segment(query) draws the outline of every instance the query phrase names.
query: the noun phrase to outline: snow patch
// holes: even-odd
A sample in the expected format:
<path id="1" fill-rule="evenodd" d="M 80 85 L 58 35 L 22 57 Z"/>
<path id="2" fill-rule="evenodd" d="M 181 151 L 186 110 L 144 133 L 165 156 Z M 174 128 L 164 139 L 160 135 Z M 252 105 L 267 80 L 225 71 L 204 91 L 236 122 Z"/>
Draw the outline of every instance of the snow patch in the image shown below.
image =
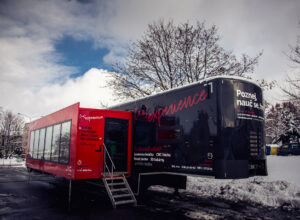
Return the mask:
<path id="1" fill-rule="evenodd" d="M 219 216 L 211 213 L 208 213 L 204 211 L 190 211 L 185 214 L 185 215 L 190 218 L 193 219 L 199 219 L 212 220 L 219 219 Z"/>
<path id="2" fill-rule="evenodd" d="M 273 181 L 269 181 L 262 177 L 253 177 L 248 179 L 236 180 L 227 180 L 211 179 L 207 179 L 196 177 L 188 177 L 187 187 L 187 191 L 202 197 L 211 198 L 216 198 L 228 200 L 236 202 L 242 201 L 249 202 L 253 204 L 260 204 L 266 206 L 277 208 L 284 205 L 288 205 L 294 208 L 300 208 L 300 187 L 295 184 L 285 181 L 281 180 Z"/>
<path id="3" fill-rule="evenodd" d="M 12 157 L 14 158 L 6 158 L 8 159 L 1 158 L 0 161 L 0 167 L 2 166 L 6 166 L 21 167 L 26 167 L 25 164 L 25 160 L 24 160 L 20 158 L 16 158 Z"/>
<path id="4" fill-rule="evenodd" d="M 216 179 L 212 179 L 197 177 L 188 177 L 187 187 L 187 191 L 202 197 L 213 198 L 220 198 L 236 202 L 243 201 L 275 208 L 286 206 L 299 209 L 300 207 L 300 177 L 298 169 L 300 162 L 300 156 L 268 156 L 267 161 L 269 176 L 263 177 L 253 177 L 246 179 L 230 180 Z"/>
<path id="5" fill-rule="evenodd" d="M 268 156 L 267 159 L 268 170 L 269 176 L 257 176 L 246 179 L 215 179 L 202 177 L 188 176 L 187 181 L 187 190 L 180 190 L 180 192 L 187 192 L 198 197 L 212 199 L 222 199 L 238 203 L 239 202 L 246 202 L 255 205 L 262 205 L 267 207 L 276 208 L 280 207 L 287 210 L 294 209 L 300 209 L 300 176 L 298 171 L 300 163 L 300 156 Z M 170 193 L 175 192 L 172 188 L 157 186 L 151 186 L 152 190 L 162 191 Z M 189 212 L 187 217 L 194 218 L 201 216 L 205 219 L 202 215 L 204 213 L 193 212 Z"/>

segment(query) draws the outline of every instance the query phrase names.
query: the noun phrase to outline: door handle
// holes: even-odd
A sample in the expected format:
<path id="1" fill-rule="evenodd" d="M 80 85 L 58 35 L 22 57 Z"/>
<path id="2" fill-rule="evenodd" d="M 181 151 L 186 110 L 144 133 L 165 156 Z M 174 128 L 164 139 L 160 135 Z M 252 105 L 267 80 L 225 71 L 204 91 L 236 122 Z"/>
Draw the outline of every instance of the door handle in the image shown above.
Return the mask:
<path id="1" fill-rule="evenodd" d="M 95 150 L 95 152 L 101 152 L 101 146 L 100 144 L 99 149 Z"/>

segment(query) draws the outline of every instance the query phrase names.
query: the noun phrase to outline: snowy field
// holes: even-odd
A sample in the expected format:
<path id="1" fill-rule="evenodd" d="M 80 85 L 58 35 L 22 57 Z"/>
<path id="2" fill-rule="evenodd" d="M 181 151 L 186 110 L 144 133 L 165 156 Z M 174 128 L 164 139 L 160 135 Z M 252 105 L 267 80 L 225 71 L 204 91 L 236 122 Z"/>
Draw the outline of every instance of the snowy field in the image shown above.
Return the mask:
<path id="1" fill-rule="evenodd" d="M 286 210 L 295 209 L 300 209 L 300 156 L 268 156 L 267 159 L 268 169 L 269 175 L 265 177 L 263 176 L 257 176 L 246 179 L 230 180 L 213 179 L 200 177 L 188 177 L 187 190 L 181 191 L 181 192 L 193 194 L 202 198 L 215 199 L 222 199 L 235 202 L 243 202 L 250 203 L 254 205 L 261 205 L 273 208 L 281 208 Z M 151 189 L 166 191 L 173 191 L 165 187 L 155 186 Z"/>

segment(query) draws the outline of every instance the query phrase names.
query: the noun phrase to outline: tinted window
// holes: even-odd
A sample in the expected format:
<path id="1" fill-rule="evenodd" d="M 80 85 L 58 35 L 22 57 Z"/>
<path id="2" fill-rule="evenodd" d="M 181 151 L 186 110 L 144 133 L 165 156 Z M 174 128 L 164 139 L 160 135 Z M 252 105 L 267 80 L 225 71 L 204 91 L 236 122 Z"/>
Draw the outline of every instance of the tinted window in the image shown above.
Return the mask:
<path id="1" fill-rule="evenodd" d="M 116 168 L 116 171 L 126 171 L 127 167 L 127 157 L 128 135 L 128 120 L 122 119 L 110 118 L 106 118 L 105 121 L 105 144 L 111 157 Z M 109 160 L 105 161 L 109 164 Z"/>
<path id="2" fill-rule="evenodd" d="M 30 136 L 30 141 L 28 153 L 28 157 L 31 158 L 50 161 L 55 162 L 64 163 L 68 163 L 69 159 L 70 143 L 71 121 L 67 121 L 62 123 L 51 126 L 45 127 L 35 131 L 31 131 Z"/>
<path id="3" fill-rule="evenodd" d="M 46 160 L 50 160 L 51 145 L 52 141 L 51 143 L 52 139 L 52 134 L 53 126 L 49 126 L 51 127 L 47 127 L 46 132 L 45 146 L 44 155 L 44 159 Z"/>
<path id="4" fill-rule="evenodd" d="M 34 137 L 34 131 L 31 131 L 30 138 L 29 154 L 28 156 L 31 157 L 33 156 L 33 151 Z"/>
<path id="5" fill-rule="evenodd" d="M 51 147 L 51 161 L 56 162 L 58 162 L 59 154 L 60 138 L 60 136 L 61 124 L 56 124 L 58 125 L 54 125 L 53 130 L 52 149 Z"/>
<path id="6" fill-rule="evenodd" d="M 70 137 L 71 121 L 66 122 L 62 123 L 61 131 L 60 146 L 60 159 L 59 159 L 61 163 L 67 163 L 69 159 L 69 151 L 70 141 Z"/>
<path id="7" fill-rule="evenodd" d="M 44 128 L 40 129 L 39 145 L 37 157 L 38 159 L 42 159 L 43 157 L 44 146 L 45 138 L 45 128 Z"/>
<path id="8" fill-rule="evenodd" d="M 38 149 L 39 137 L 39 130 L 37 130 L 33 133 L 35 133 L 34 138 L 33 154 L 33 158 L 37 158 Z"/>

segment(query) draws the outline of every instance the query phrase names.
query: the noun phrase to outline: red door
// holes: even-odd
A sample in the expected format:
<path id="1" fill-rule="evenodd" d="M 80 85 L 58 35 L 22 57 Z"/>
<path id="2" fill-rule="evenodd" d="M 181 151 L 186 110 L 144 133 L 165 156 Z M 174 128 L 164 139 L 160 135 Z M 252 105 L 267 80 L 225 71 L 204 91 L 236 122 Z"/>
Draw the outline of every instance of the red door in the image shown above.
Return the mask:
<path id="1" fill-rule="evenodd" d="M 131 157 L 131 146 L 132 114 L 131 112 L 117 111 L 107 111 L 105 115 L 104 126 L 104 143 L 110 156 L 105 156 L 105 161 L 107 165 L 111 165 L 111 159 L 115 167 L 115 172 L 128 172 L 130 175 Z"/>
<path id="2" fill-rule="evenodd" d="M 76 164 L 77 168 L 76 171 L 78 179 L 100 178 L 103 171 L 103 152 L 104 130 L 104 115 L 101 110 L 87 109 L 80 109 L 79 116 L 78 137 L 77 159 Z"/>
<path id="3" fill-rule="evenodd" d="M 129 173 L 125 175 L 130 175 L 131 163 L 131 157 L 132 113 L 123 111 L 102 110 L 90 109 L 80 109 L 78 133 L 78 138 L 77 167 L 76 171 L 78 179 L 101 178 L 101 175 L 104 170 L 104 143 L 110 156 L 106 156 L 106 162 L 109 168 L 111 166 L 111 161 L 107 158 L 111 158 L 115 167 L 114 173 L 115 172 Z"/>

